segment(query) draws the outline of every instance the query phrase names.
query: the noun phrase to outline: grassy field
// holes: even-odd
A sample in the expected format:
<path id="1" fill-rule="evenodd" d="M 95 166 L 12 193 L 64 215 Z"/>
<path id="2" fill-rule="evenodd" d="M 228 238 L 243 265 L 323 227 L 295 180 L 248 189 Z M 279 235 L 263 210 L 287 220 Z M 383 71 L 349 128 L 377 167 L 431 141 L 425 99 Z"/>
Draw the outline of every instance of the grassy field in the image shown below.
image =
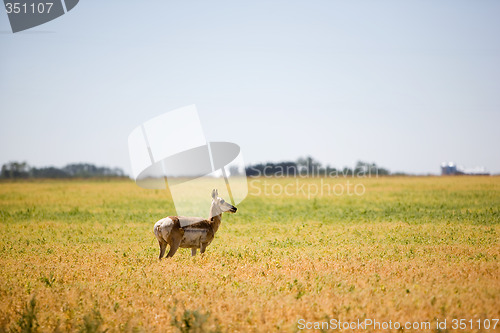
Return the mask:
<path id="1" fill-rule="evenodd" d="M 237 332 L 299 331 L 301 324 L 339 320 L 348 322 L 368 319 L 396 323 L 431 323 L 430 331 L 438 332 L 436 320 L 447 323 L 441 331 L 500 331 L 500 323 L 493 329 L 494 319 L 500 317 L 500 177 L 389 177 L 364 179 L 284 179 L 252 179 L 249 197 L 239 205 L 237 214 L 224 216 L 221 228 L 204 256 L 191 257 L 189 250 L 181 248 L 173 258 L 157 261 L 158 246 L 151 229 L 155 221 L 174 212 L 165 191 L 141 189 L 130 181 L 68 181 L 0 182 L 0 331 L 71 331 L 94 332 L 108 331 Z M 454 330 L 454 319 L 466 319 L 466 329 Z M 335 190 L 357 185 L 358 195 Z M 489 330 L 477 327 L 485 318 L 491 321 Z M 358 330 L 367 332 L 383 330 L 369 326 Z M 328 190 L 312 196 L 310 192 L 321 187 Z M 421 331 L 414 329 L 388 329 L 387 331 Z"/>

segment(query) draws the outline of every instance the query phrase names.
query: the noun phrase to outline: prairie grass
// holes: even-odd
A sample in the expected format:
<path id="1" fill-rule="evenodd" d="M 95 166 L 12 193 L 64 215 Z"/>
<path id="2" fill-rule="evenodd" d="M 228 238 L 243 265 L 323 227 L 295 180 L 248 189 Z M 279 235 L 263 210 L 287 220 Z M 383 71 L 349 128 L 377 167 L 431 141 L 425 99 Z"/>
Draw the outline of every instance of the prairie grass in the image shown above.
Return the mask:
<path id="1" fill-rule="evenodd" d="M 158 246 L 151 229 L 154 222 L 175 210 L 165 191 L 141 189 L 131 181 L 29 181 L 0 183 L 0 331 L 39 332 L 79 331 L 84 332 L 122 331 L 155 332 L 239 332 L 298 331 L 298 319 L 311 322 L 335 319 L 354 321 L 369 318 L 381 321 L 414 322 L 448 320 L 447 330 L 451 332 L 451 319 L 491 319 L 500 317 L 500 225 L 500 177 L 386 177 L 357 179 L 251 179 L 250 195 L 239 205 L 237 214 L 224 216 L 221 228 L 204 256 L 190 257 L 190 251 L 181 249 L 172 259 L 158 261 Z M 346 181 L 363 186 L 363 195 L 320 193 L 313 196 L 300 190 L 304 185 L 346 185 Z M 277 191 L 288 185 L 288 194 Z M 275 193 L 264 192 L 274 184 Z M 475 327 L 466 331 L 481 331 Z M 433 323 L 431 331 L 438 331 Z"/>

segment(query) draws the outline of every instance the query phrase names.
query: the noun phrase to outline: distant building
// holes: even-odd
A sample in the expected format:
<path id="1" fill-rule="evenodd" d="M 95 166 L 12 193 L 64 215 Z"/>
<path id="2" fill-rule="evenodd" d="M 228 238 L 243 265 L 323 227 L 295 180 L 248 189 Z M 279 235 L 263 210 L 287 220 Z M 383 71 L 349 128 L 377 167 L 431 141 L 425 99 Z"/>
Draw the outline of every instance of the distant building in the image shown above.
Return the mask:
<path id="1" fill-rule="evenodd" d="M 478 167 L 470 169 L 466 169 L 461 166 L 457 166 L 454 162 L 443 162 L 441 165 L 441 175 L 490 175 L 490 173 L 486 172 L 484 167 Z"/>
<path id="2" fill-rule="evenodd" d="M 451 162 L 447 163 L 443 162 L 441 165 L 441 174 L 444 175 L 461 175 L 464 173 L 458 170 L 457 171 L 457 166 L 455 163 Z"/>

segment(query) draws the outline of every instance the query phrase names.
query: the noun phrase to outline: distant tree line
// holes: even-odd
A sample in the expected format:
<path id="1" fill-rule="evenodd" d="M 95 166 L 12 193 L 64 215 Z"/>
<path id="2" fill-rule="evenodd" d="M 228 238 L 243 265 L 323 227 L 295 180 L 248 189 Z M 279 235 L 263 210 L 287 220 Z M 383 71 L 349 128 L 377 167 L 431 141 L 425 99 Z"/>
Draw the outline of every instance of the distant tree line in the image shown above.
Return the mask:
<path id="1" fill-rule="evenodd" d="M 300 158 L 296 161 L 288 161 L 275 163 L 271 162 L 256 164 L 246 167 L 246 173 L 248 177 L 254 177 L 263 176 L 272 177 L 301 176 L 324 176 L 328 177 L 355 176 L 367 176 L 390 175 L 390 171 L 384 168 L 378 166 L 374 163 L 368 163 L 359 160 L 353 168 L 345 167 L 341 169 L 337 169 L 329 166 L 323 166 L 319 161 L 315 160 L 311 157 L 306 157 L 304 158 Z"/>
<path id="2" fill-rule="evenodd" d="M 119 168 L 98 167 L 92 164 L 85 163 L 69 164 L 62 168 L 50 167 L 45 167 L 39 168 L 30 166 L 25 162 L 10 162 L 3 165 L 2 166 L 0 174 L 0 178 L 6 179 L 39 178 L 79 178 L 102 177 L 124 177 L 126 176 L 123 170 Z"/>
<path id="3" fill-rule="evenodd" d="M 296 161 L 273 162 L 261 163 L 247 166 L 245 169 L 247 177 L 256 177 L 260 176 L 273 177 L 303 176 L 305 177 L 324 176 L 328 177 L 365 176 L 390 175 L 389 170 L 378 166 L 374 163 L 370 163 L 358 161 L 353 168 L 345 167 L 341 169 L 337 169 L 329 166 L 324 166 L 318 161 L 309 156 L 304 158 L 300 158 Z M 99 167 L 92 164 L 85 163 L 69 164 L 61 168 L 53 167 L 41 167 L 43 168 L 32 167 L 25 162 L 10 162 L 1 166 L 0 178 L 6 179 L 39 178 L 79 178 L 102 177 L 125 177 L 127 176 L 122 169 L 118 168 Z M 230 168 L 230 173 L 234 175 L 240 173 L 237 168 Z"/>

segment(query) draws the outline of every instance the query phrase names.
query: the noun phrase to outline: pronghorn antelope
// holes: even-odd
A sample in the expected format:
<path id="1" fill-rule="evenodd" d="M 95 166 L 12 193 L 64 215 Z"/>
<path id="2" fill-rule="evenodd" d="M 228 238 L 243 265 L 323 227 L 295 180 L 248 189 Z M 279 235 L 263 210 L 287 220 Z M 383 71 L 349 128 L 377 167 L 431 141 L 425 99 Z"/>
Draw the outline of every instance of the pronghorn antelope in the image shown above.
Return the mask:
<path id="1" fill-rule="evenodd" d="M 210 209 L 210 213 L 208 221 L 202 218 L 194 217 L 170 216 L 157 221 L 154 226 L 154 233 L 159 242 L 160 250 L 159 259 L 162 259 L 166 249 L 167 243 L 170 247 L 167 257 L 171 257 L 175 254 L 179 247 L 186 248 L 191 248 L 192 256 L 195 256 L 198 248 L 202 254 L 205 252 L 206 248 L 212 241 L 221 223 L 223 212 L 228 212 L 235 213 L 237 208 L 218 197 L 218 191 L 214 189 L 212 192 L 212 203 Z"/>

